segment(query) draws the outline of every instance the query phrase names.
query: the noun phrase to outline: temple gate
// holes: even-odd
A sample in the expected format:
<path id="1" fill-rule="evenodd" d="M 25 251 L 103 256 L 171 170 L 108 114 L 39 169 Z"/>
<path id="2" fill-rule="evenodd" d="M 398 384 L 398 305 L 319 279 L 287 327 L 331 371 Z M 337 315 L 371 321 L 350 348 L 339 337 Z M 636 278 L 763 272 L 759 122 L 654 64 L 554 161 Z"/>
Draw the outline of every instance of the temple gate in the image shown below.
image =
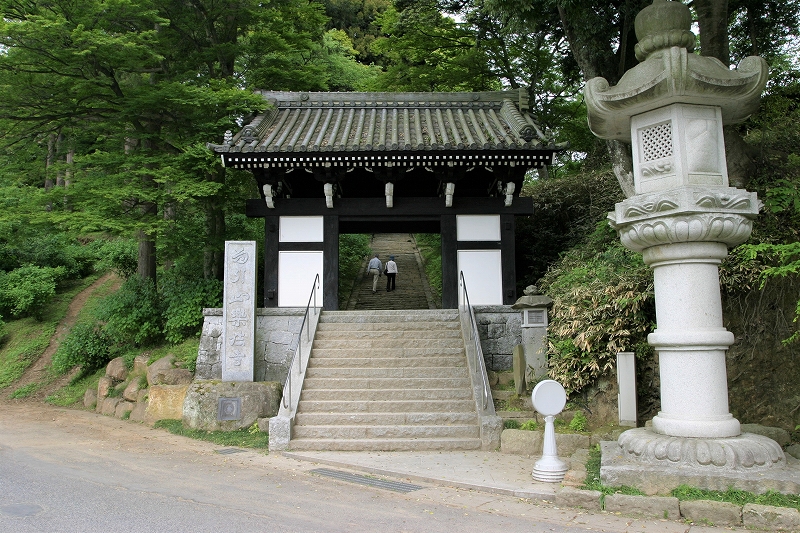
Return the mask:
<path id="1" fill-rule="evenodd" d="M 247 216 L 265 218 L 263 307 L 304 307 L 315 275 L 320 274 L 324 309 L 338 309 L 338 242 L 340 233 L 441 233 L 442 251 L 442 308 L 458 307 L 458 274 L 463 271 L 475 305 L 509 305 L 517 301 L 513 217 L 533 214 L 533 199 L 519 196 L 526 172 L 552 163 L 555 152 L 563 148 L 552 143 L 529 114 L 526 90 L 507 92 L 443 93 L 351 93 L 261 92 L 270 106 L 235 135 L 228 133 L 222 145 L 207 145 L 221 156 L 224 166 L 250 171 L 256 180 L 261 198 L 247 201 Z"/>

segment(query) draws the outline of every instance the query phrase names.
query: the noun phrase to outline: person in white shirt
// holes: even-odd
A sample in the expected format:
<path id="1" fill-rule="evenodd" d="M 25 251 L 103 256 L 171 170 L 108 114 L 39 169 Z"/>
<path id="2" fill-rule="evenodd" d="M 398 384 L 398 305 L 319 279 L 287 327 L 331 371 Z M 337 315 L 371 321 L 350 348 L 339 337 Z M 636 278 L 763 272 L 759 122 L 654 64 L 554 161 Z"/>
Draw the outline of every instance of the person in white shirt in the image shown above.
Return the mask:
<path id="1" fill-rule="evenodd" d="M 371 259 L 367 267 L 366 273 L 374 275 L 373 280 L 372 292 L 376 294 L 377 284 L 378 280 L 381 275 L 382 269 L 383 267 L 378 254 L 375 254 L 374 258 Z"/>
<path id="2" fill-rule="evenodd" d="M 387 289 L 386 287 L 387 293 L 395 289 L 395 284 L 397 272 L 397 265 L 394 260 L 394 256 L 392 255 L 386 265 Z"/>

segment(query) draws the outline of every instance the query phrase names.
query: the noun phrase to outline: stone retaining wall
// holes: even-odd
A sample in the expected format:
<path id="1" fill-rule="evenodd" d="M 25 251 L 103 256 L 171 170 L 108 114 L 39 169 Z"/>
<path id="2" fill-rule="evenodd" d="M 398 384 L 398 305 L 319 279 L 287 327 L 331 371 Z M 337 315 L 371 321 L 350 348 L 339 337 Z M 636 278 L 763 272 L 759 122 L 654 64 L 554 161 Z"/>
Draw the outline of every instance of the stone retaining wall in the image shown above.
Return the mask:
<path id="1" fill-rule="evenodd" d="M 512 366 L 512 355 L 514 346 L 522 344 L 522 311 L 512 309 L 511 306 L 474 306 L 478 331 L 481 339 L 481 344 L 487 369 L 497 371 L 510 370 Z"/>
<path id="2" fill-rule="evenodd" d="M 257 315 L 255 341 L 254 382 L 275 381 L 283 383 L 296 348 L 305 309 L 297 308 L 258 308 Z M 196 379 L 205 380 L 222 379 L 222 371 L 220 359 L 222 328 L 222 308 L 208 308 L 203 310 L 204 318 L 196 367 Z"/>
<path id="3" fill-rule="evenodd" d="M 273 381 L 284 382 L 290 362 L 296 348 L 304 311 L 300 308 L 257 308 L 254 381 Z M 486 366 L 490 370 L 508 370 L 512 368 L 512 354 L 514 346 L 522 343 L 522 314 L 508 306 L 474 306 L 476 319 Z M 205 380 L 221 379 L 222 372 L 220 359 L 222 326 L 222 308 L 208 308 L 203 310 L 204 318 L 196 367 L 196 379 Z"/>

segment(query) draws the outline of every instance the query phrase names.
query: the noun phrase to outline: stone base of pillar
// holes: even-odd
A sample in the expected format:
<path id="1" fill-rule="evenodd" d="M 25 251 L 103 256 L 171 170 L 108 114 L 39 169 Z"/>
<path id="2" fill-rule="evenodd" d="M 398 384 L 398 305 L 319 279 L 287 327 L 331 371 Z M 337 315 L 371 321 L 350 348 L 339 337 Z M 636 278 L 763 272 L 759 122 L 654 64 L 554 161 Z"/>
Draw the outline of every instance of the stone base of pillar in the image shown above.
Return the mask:
<path id="1" fill-rule="evenodd" d="M 665 494 L 682 484 L 704 489 L 724 491 L 731 487 L 756 493 L 762 493 L 772 490 L 784 493 L 800 493 L 800 461 L 787 459 L 778 443 L 766 437 L 748 433 L 728 438 L 701 438 L 677 437 L 656 433 L 647 427 L 625 431 L 616 442 L 610 441 L 601 443 L 601 481 L 608 486 L 632 486 L 648 494 Z"/>

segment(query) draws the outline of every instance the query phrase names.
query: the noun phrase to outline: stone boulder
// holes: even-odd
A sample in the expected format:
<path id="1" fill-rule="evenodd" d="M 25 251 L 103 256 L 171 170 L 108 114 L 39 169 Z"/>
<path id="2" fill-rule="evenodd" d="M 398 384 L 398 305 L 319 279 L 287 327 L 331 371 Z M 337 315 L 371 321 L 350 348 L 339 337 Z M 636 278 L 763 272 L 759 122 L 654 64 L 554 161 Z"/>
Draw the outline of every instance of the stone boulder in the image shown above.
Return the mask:
<path id="1" fill-rule="evenodd" d="M 111 378 L 116 382 L 121 382 L 126 380 L 128 376 L 128 371 L 124 359 L 121 357 L 117 357 L 109 362 L 106 368 L 106 376 Z"/>
<path id="2" fill-rule="evenodd" d="M 108 396 L 109 392 L 113 387 L 113 379 L 107 376 L 103 376 L 98 380 L 97 393 L 97 398 L 98 402 L 104 399 Z"/>
<path id="3" fill-rule="evenodd" d="M 752 433 L 770 438 L 778 443 L 782 447 L 791 443 L 791 437 L 789 432 L 784 429 L 776 427 L 766 426 L 758 424 L 741 424 L 741 433 Z"/>
<path id="4" fill-rule="evenodd" d="M 191 383 L 193 379 L 193 375 L 188 369 L 182 368 L 171 368 L 153 374 L 153 380 L 152 385 L 187 385 Z"/>
<path id="5" fill-rule="evenodd" d="M 196 381 L 189 386 L 183 407 L 183 421 L 186 426 L 194 429 L 231 431 L 252 426 L 258 419 L 271 417 L 277 414 L 281 397 L 281 384 L 277 382 L 225 382 L 213 380 L 214 381 Z M 239 417 L 235 420 L 218 420 L 218 411 L 221 398 L 236 400 L 240 406 Z"/>
<path id="6" fill-rule="evenodd" d="M 85 408 L 92 409 L 96 408 L 98 398 L 96 390 L 92 389 L 87 389 L 84 395 L 83 403 Z"/>
<path id="7" fill-rule="evenodd" d="M 149 387 L 148 391 L 147 406 L 145 412 L 144 421 L 148 423 L 153 423 L 159 420 L 165 419 L 180 420 L 183 415 L 183 405 L 188 387 L 188 385 L 157 385 Z"/>
<path id="8" fill-rule="evenodd" d="M 146 374 L 148 368 L 149 356 L 141 354 L 134 358 L 133 367 L 131 373 L 134 374 L 138 374 L 142 375 Z"/>
<path id="9" fill-rule="evenodd" d="M 126 386 L 124 390 L 122 395 L 125 400 L 132 402 L 136 402 L 138 398 L 138 394 L 141 388 L 141 383 L 139 377 L 134 377 Z"/>
<path id="10" fill-rule="evenodd" d="M 158 385 L 157 381 L 160 379 L 159 375 L 173 368 L 174 356 L 168 355 L 152 363 L 147 369 L 147 378 L 149 386 Z"/>

